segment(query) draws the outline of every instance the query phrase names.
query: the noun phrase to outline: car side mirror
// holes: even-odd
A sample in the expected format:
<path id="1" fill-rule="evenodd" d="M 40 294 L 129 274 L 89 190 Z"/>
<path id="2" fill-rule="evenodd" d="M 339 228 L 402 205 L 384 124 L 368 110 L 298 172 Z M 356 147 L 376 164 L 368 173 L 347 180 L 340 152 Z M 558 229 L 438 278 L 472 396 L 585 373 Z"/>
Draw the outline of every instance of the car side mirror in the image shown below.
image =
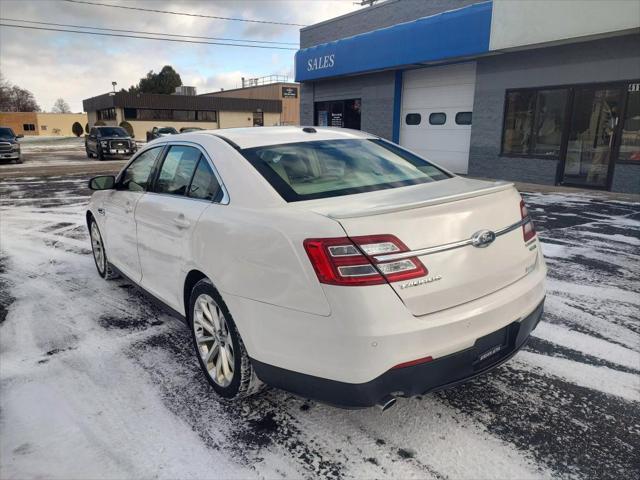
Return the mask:
<path id="1" fill-rule="evenodd" d="M 89 188 L 92 190 L 107 190 L 115 188 L 115 176 L 111 175 L 104 175 L 102 176 L 97 176 L 92 178 L 89 182 Z"/>
<path id="2" fill-rule="evenodd" d="M 24 138 L 24 135 L 22 134 L 18 134 L 16 137 L 16 139 Z"/>

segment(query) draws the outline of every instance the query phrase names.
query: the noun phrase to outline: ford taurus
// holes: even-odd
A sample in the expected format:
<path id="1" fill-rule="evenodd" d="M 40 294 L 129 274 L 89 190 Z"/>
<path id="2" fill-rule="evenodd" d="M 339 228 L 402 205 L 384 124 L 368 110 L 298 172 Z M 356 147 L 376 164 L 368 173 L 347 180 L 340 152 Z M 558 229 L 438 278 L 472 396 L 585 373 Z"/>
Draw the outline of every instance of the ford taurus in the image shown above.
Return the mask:
<path id="1" fill-rule="evenodd" d="M 325 128 L 274 127 L 201 131 L 156 139 L 136 154 L 117 176 L 99 176 L 89 181 L 94 192 L 86 213 L 96 268 L 104 279 L 124 276 L 188 322 L 198 363 L 216 393 L 224 399 L 238 399 L 257 392 L 265 384 L 342 407 L 392 406 L 396 398 L 420 394 L 460 383 L 492 369 L 509 359 L 522 347 L 542 316 L 546 269 L 534 226 L 520 195 L 512 184 L 462 178 L 378 136 L 350 130 Z"/>

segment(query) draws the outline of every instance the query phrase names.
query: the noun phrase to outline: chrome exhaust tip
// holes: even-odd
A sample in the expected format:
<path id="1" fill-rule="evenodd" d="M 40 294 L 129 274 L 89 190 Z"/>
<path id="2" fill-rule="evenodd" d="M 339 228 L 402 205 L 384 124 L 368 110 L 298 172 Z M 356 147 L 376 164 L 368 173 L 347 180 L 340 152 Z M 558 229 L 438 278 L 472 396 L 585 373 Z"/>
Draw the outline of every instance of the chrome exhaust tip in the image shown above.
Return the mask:
<path id="1" fill-rule="evenodd" d="M 397 400 L 395 397 L 389 395 L 385 397 L 376 404 L 377 407 L 383 412 L 389 409 L 395 405 Z"/>

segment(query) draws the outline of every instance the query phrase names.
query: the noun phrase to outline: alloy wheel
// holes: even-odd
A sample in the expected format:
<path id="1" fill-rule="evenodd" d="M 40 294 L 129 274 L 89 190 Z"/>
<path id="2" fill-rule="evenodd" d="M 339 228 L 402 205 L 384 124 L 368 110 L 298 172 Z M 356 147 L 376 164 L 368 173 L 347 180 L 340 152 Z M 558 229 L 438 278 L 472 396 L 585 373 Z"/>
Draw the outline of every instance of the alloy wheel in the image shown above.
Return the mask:
<path id="1" fill-rule="evenodd" d="M 91 225 L 90 233 L 93 253 L 96 264 L 98 269 L 101 274 L 103 274 L 105 270 L 105 258 L 104 247 L 102 241 L 101 236 L 96 223 L 95 224 L 95 220 Z"/>
<path id="2" fill-rule="evenodd" d="M 193 323 L 194 332 L 199 353 L 210 377 L 218 386 L 227 387 L 232 381 L 234 376 L 235 354 L 232 340 L 227 322 L 221 309 L 211 296 L 202 293 L 195 301 Z"/>

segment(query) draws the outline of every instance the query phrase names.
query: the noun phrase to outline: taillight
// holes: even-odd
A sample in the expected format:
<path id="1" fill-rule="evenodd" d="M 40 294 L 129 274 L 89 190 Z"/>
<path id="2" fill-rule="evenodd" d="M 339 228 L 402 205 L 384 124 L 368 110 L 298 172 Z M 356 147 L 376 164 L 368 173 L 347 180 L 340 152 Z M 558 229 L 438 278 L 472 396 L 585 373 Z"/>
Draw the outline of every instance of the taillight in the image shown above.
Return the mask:
<path id="1" fill-rule="evenodd" d="M 321 283 L 350 286 L 374 285 L 420 277 L 428 273 L 426 268 L 418 258 L 412 257 L 386 262 L 377 262 L 373 257 L 379 255 L 409 251 L 407 247 L 393 235 L 373 235 L 367 236 L 314 239 L 308 239 L 304 241 L 304 247 L 314 268 L 318 278 Z"/>
<path id="2" fill-rule="evenodd" d="M 535 237 L 536 233 L 535 228 L 533 222 L 530 217 L 526 206 L 523 200 L 521 200 L 520 205 L 521 214 L 521 218 L 524 220 L 528 218 L 530 220 L 526 223 L 524 223 L 522 227 L 524 240 L 526 242 Z"/>

